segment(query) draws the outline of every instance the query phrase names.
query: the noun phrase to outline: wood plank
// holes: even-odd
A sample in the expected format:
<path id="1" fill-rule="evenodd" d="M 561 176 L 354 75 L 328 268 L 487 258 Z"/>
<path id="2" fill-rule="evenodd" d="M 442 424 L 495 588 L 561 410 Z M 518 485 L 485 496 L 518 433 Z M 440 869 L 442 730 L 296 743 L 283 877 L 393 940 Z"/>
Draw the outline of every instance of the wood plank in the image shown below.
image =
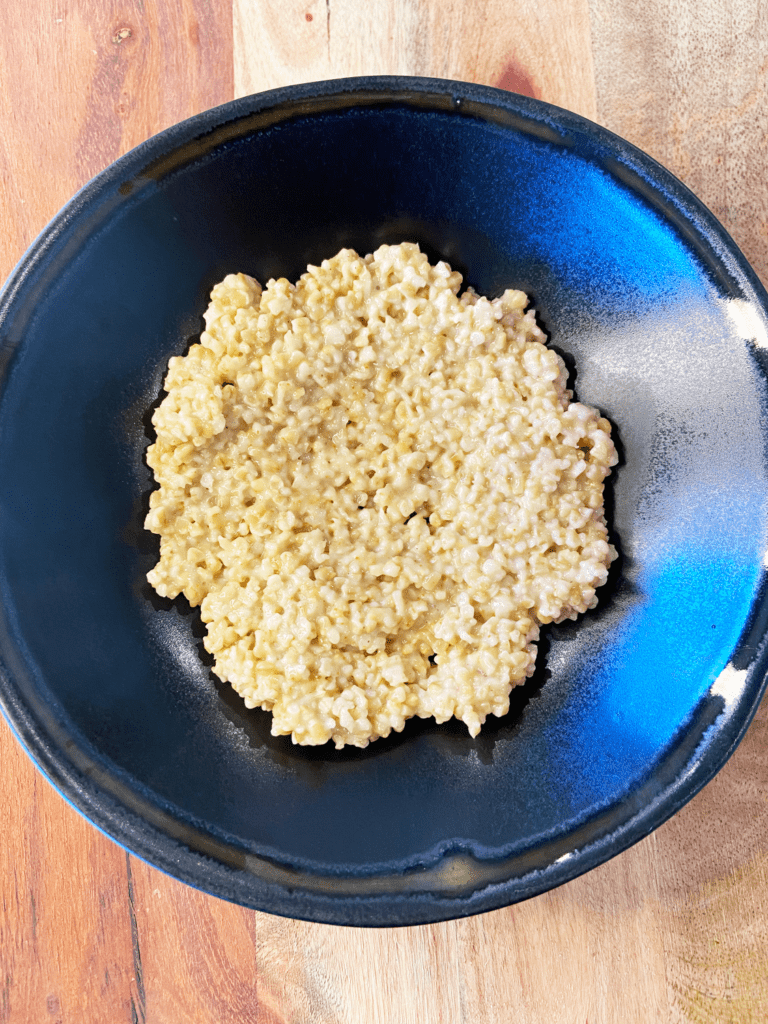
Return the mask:
<path id="1" fill-rule="evenodd" d="M 229 0 L 212 5 L 203 0 L 21 0 L 5 0 L 0 38 L 0 188 L 5 199 L 0 206 L 0 235 L 4 240 L 0 262 L 0 280 L 4 280 L 33 238 L 79 187 L 113 160 L 154 133 L 200 111 L 232 98 L 231 11 Z"/>
<path id="2" fill-rule="evenodd" d="M 252 912 L 203 894 L 165 875 L 135 858 L 131 858 L 131 876 L 138 948 L 143 966 L 144 1010 L 147 1022 L 200 1022 L 214 1021 L 218 1024 L 238 1024 L 243 1021 L 275 1024 L 282 1019 L 270 1013 L 268 1000 L 263 999 L 259 984 L 261 971 L 254 933 Z"/>
<path id="3" fill-rule="evenodd" d="M 591 58 L 589 16 L 586 0 L 564 4 L 519 0 L 514 5 L 505 0 L 367 0 L 233 0 L 235 95 L 242 95 L 299 82 L 357 75 L 386 74 L 433 76 L 494 85 L 562 105 L 594 118 L 595 97 Z"/>
<path id="4" fill-rule="evenodd" d="M 5 0 L 0 41 L 0 281 L 4 279 L 44 224 L 87 180 L 122 153 L 155 132 L 187 116 L 232 98 L 231 8 L 227 0 L 214 4 L 195 0 Z M 126 854 L 73 811 L 32 767 L 3 721 L 0 725 L 0 759 L 4 774 L 3 842 L 0 846 L 0 1021 L 79 1024 L 144 1020 L 142 980 L 136 969 L 134 925 Z"/>
<path id="5" fill-rule="evenodd" d="M 4 842 L 0 845 L 0 876 L 3 886 L 0 910 L 0 956 L 2 960 L 2 991 L 0 995 L 0 1021 L 18 1022 L 95 1020 L 94 1009 L 101 1006 L 110 1020 L 130 1022 L 133 1008 L 141 1003 L 135 975 L 132 937 L 127 901 L 126 854 L 116 845 L 104 839 L 89 823 L 67 805 L 32 766 L 3 719 L 0 723 L 0 759 L 5 777 L 15 781 L 6 791 L 3 807 Z"/>
<path id="6" fill-rule="evenodd" d="M 768 283 L 768 189 L 764 170 L 768 145 L 768 10 L 757 0 L 743 0 L 725 5 L 710 1 L 674 7 L 655 0 L 639 6 L 615 0 L 589 0 L 599 122 L 643 148 L 681 178 L 716 213 L 764 282 Z M 658 889 L 657 933 L 662 937 L 669 1001 L 675 1019 L 706 1022 L 768 1020 L 768 890 L 765 879 L 768 851 L 768 767 L 764 756 L 768 711 L 765 703 L 733 759 L 703 792 L 654 835 Z"/>
<path id="7" fill-rule="evenodd" d="M 658 924 L 665 951 L 665 965 L 669 999 L 680 1019 L 698 1022 L 743 1022 L 768 1020 L 768 761 L 765 755 L 768 738 L 768 701 L 764 701 L 735 755 L 699 795 L 655 833 Z"/>
<path id="8" fill-rule="evenodd" d="M 278 1008 L 278 1019 L 327 1024 L 358 1024 L 364 1020 L 404 1024 L 539 1024 L 589 1020 L 610 1022 L 631 1019 L 634 1024 L 653 1024 L 668 1019 L 663 948 L 654 929 L 654 905 L 644 898 L 650 850 L 640 846 L 602 886 L 594 874 L 559 891 L 508 909 L 459 921 L 414 928 L 355 930 L 296 922 L 283 922 L 256 914 L 256 930 L 261 939 L 257 969 L 262 989 L 270 993 L 269 1004 Z M 618 881 L 630 895 L 622 910 L 609 896 Z M 593 896 L 587 906 L 582 891 L 585 883 Z"/>
<path id="9" fill-rule="evenodd" d="M 590 0 L 592 41 L 597 99 L 597 118 L 602 124 L 639 146 L 679 176 L 719 218 L 746 255 L 764 283 L 768 283 L 768 190 L 766 186 L 766 160 L 768 141 L 768 6 L 758 0 L 734 0 L 726 5 L 714 0 L 679 5 L 655 0 L 639 5 L 617 0 Z"/>

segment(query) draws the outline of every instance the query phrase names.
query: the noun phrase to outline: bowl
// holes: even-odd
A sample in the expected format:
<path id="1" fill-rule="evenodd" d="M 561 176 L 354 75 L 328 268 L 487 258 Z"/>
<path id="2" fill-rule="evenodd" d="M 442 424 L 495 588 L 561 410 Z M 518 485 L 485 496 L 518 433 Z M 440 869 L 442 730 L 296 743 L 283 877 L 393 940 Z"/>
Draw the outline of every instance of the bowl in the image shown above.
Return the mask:
<path id="1" fill-rule="evenodd" d="M 3 712 L 34 762 L 71 804 L 127 850 L 192 886 L 248 907 L 321 922 L 376 926 L 424 923 L 491 910 L 545 892 L 621 852 L 667 819 L 718 771 L 742 737 L 766 686 L 767 293 L 721 225 L 679 181 L 639 150 L 578 115 L 499 90 L 441 80 L 382 77 L 302 85 L 237 100 L 166 130 L 112 164 L 62 209 L 20 262 L 0 297 L 0 668 Z M 543 631 L 535 676 L 513 691 L 509 715 L 488 721 L 475 740 L 462 724 L 418 720 L 364 750 L 298 747 L 270 733 L 270 714 L 251 710 L 212 674 L 198 611 L 158 597 L 144 579 L 158 556 L 158 539 L 142 529 L 153 481 L 144 457 L 168 359 L 199 337 L 209 289 L 228 272 L 292 279 L 345 245 L 364 253 L 401 240 L 417 241 L 430 257 L 446 259 L 479 292 L 493 297 L 509 286 L 526 290 L 580 400 L 600 408 L 612 423 L 621 459 L 606 488 L 611 536 L 620 553 L 594 612 Z"/>

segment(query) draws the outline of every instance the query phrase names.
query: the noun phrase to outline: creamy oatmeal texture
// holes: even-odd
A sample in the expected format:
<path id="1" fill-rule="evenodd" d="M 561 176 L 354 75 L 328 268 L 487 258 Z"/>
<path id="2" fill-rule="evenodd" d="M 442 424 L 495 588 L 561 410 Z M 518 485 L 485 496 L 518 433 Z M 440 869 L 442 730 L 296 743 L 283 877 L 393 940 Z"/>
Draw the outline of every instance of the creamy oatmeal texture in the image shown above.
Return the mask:
<path id="1" fill-rule="evenodd" d="M 200 342 L 169 362 L 165 397 L 152 418 L 158 437 L 146 455 L 160 488 L 152 493 L 146 527 L 161 536 L 161 560 L 147 577 L 159 594 L 172 598 L 183 592 L 200 609 L 217 675 L 231 683 L 249 706 L 271 710 L 274 734 L 290 734 L 296 743 L 365 746 L 413 717 L 460 718 L 476 736 L 487 715 L 507 713 L 510 689 L 533 672 L 539 624 L 571 618 L 593 606 L 615 552 L 608 540 L 603 511 L 603 480 L 617 460 L 608 423 L 592 408 L 570 401 L 563 362 L 547 345 L 522 292 L 509 290 L 492 302 L 469 291 L 459 296 L 461 276 L 442 262 L 433 267 L 415 244 L 403 243 L 362 258 L 349 249 L 307 271 L 295 286 L 281 278 L 262 287 L 245 274 L 229 275 L 213 289 Z"/>

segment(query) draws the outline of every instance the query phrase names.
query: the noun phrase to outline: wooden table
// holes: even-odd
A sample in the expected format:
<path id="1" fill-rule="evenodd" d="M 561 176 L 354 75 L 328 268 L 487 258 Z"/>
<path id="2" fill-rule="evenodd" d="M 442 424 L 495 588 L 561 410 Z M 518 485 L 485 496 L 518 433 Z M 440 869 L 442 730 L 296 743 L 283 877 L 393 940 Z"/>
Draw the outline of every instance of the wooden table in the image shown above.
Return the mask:
<path id="1" fill-rule="evenodd" d="M 3 833 L 0 848 L 0 1022 L 212 1024 L 438 1024 L 643 1024 L 647 1022 L 766 1022 L 768 1015 L 768 711 L 764 706 L 732 760 L 699 796 L 645 841 L 584 877 L 525 904 L 459 922 L 397 930 L 357 930 L 295 922 L 238 908 L 185 887 L 126 854 L 74 812 L 37 772 L 0 721 Z M 768 6 L 755 0 L 431 0 L 3 0 L 0 40 L 0 279 L 4 279 L 37 233 L 77 188 L 123 152 L 176 121 L 239 95 L 301 81 L 374 73 L 430 75 L 492 84 L 553 102 L 586 115 L 639 145 L 681 177 L 722 221 L 768 284 Z"/>

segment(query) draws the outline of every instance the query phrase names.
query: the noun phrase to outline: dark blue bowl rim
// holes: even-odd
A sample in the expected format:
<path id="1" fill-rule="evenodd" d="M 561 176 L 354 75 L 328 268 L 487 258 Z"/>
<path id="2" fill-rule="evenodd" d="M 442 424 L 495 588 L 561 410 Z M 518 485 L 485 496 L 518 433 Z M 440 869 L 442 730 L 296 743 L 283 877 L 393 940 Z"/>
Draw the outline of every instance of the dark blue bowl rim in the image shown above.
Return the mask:
<path id="1" fill-rule="evenodd" d="M 15 682 L 8 651 L 0 634 L 0 708 L 22 747 L 59 793 L 105 835 L 139 858 L 193 887 L 244 906 L 289 917 L 341 925 L 402 926 L 451 919 L 500 908 L 546 892 L 603 863 L 648 835 L 696 795 L 733 754 L 756 712 L 768 682 L 768 646 L 763 642 L 768 622 L 768 590 L 764 579 L 730 663 L 747 672 L 741 695 L 725 715 L 722 697 L 705 701 L 667 777 L 637 791 L 619 818 L 606 811 L 604 831 L 590 824 L 590 839 L 575 832 L 506 859 L 481 861 L 454 844 L 430 852 L 423 865 L 402 874 L 320 875 L 245 853 L 235 867 L 231 849 L 227 849 L 227 863 L 218 855 L 225 845 L 218 838 L 188 846 L 169 812 L 147 805 L 147 816 L 138 816 L 118 799 L 119 785 L 96 774 L 63 723 L 42 723 Z M 712 257 L 707 269 L 722 277 L 731 292 L 745 292 L 768 312 L 768 294 L 740 250 L 716 218 L 679 179 L 640 149 L 586 118 L 542 101 L 477 84 L 432 78 L 379 76 L 348 78 L 295 85 L 237 99 L 211 109 L 164 130 L 124 155 L 87 183 L 48 224 L 20 260 L 0 293 L 0 387 L 10 353 L 7 332 L 17 301 L 39 274 L 52 247 L 99 210 L 116 189 L 122 195 L 203 156 L 228 140 L 290 119 L 355 106 L 404 105 L 507 125 L 567 147 L 575 136 L 587 137 L 604 168 L 652 202 L 683 236 Z M 51 743 L 51 730 L 62 736 L 60 744 Z"/>

